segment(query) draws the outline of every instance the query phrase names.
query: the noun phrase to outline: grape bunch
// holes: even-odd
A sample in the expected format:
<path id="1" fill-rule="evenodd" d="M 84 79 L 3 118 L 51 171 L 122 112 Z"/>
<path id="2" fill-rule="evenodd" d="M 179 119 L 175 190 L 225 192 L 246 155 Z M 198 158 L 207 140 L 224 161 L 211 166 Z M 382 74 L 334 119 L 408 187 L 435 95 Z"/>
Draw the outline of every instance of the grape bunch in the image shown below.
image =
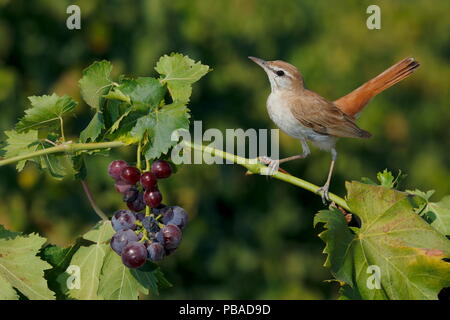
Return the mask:
<path id="1" fill-rule="evenodd" d="M 108 173 L 115 181 L 115 189 L 122 194 L 129 210 L 119 210 L 115 212 L 111 220 L 113 228 L 116 232 L 111 239 L 110 244 L 112 249 L 121 256 L 123 264 L 130 268 L 138 268 L 144 265 L 146 261 L 158 262 L 178 248 L 182 237 L 182 229 L 186 226 L 188 219 L 187 211 L 178 206 L 167 206 L 162 203 L 162 195 L 157 186 L 158 180 L 167 178 L 173 173 L 170 164 L 162 160 L 157 160 L 152 163 L 151 170 L 143 173 L 137 168 L 122 160 L 115 160 L 108 166 Z"/>

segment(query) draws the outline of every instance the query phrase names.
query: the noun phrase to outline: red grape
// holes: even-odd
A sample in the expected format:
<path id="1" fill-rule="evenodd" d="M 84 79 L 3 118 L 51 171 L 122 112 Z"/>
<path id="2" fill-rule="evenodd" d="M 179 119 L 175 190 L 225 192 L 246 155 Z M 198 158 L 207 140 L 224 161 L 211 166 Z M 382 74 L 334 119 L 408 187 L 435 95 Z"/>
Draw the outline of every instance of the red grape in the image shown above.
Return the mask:
<path id="1" fill-rule="evenodd" d="M 176 249 L 178 246 L 180 242 L 182 237 L 182 233 L 180 229 L 176 226 L 172 224 L 169 224 L 159 231 L 156 236 L 157 241 L 163 245 L 165 249 L 169 250 Z"/>
<path id="2" fill-rule="evenodd" d="M 146 172 L 142 174 L 140 180 L 141 184 L 145 190 L 150 190 L 156 187 L 157 183 L 157 180 L 155 176 L 152 172 Z"/>
<path id="3" fill-rule="evenodd" d="M 140 180 L 140 176 L 141 176 L 139 169 L 135 167 L 129 166 L 123 169 L 121 173 L 121 179 L 129 184 L 134 185 Z"/>
<path id="4" fill-rule="evenodd" d="M 122 249 L 122 261 L 124 265 L 130 268 L 138 268 L 145 264 L 147 257 L 148 253 L 146 248 L 143 243 L 135 242 L 130 242 Z"/>
<path id="5" fill-rule="evenodd" d="M 171 175 L 172 171 L 170 164 L 166 161 L 162 160 L 158 160 L 153 162 L 151 167 L 151 171 L 155 176 L 158 179 L 168 178 Z"/>
<path id="6" fill-rule="evenodd" d="M 108 167 L 108 173 L 113 179 L 118 180 L 120 179 L 120 176 L 123 169 L 128 166 L 128 163 L 126 161 L 122 160 L 115 160 L 110 163 Z"/>
<path id="7" fill-rule="evenodd" d="M 153 191 L 146 191 L 144 194 L 144 201 L 149 207 L 154 208 L 158 207 L 161 204 L 162 200 L 162 194 L 157 190 Z"/>

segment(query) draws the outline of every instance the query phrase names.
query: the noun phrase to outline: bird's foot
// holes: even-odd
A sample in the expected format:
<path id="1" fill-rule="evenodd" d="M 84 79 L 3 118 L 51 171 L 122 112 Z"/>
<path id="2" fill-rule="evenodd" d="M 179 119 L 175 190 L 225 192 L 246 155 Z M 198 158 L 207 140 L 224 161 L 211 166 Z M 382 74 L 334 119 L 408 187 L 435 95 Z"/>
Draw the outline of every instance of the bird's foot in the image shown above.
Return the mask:
<path id="1" fill-rule="evenodd" d="M 329 197 L 329 185 L 327 182 L 326 184 L 317 190 L 317 193 L 321 195 L 322 201 L 324 205 L 326 205 L 328 204 L 326 203 L 331 201 Z"/>
<path id="2" fill-rule="evenodd" d="M 257 159 L 262 163 L 265 164 L 269 167 L 268 168 L 264 168 L 261 170 L 261 174 L 264 175 L 274 175 L 279 169 L 280 162 L 281 161 L 272 159 L 266 156 L 262 156 Z"/>

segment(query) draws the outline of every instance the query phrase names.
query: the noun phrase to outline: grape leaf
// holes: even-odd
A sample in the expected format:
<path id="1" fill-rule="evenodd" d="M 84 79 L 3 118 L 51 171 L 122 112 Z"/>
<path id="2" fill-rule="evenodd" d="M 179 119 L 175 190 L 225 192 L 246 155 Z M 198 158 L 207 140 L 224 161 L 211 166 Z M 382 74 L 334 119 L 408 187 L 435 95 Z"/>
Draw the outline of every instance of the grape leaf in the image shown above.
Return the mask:
<path id="1" fill-rule="evenodd" d="M 112 66 L 110 62 L 104 60 L 102 61 L 97 61 L 92 64 L 83 71 L 83 75 L 79 82 L 80 87 L 82 96 L 86 103 L 90 106 L 100 112 L 100 103 L 103 96 L 108 90 L 112 84 L 112 82 L 109 78 L 112 70 Z"/>
<path id="2" fill-rule="evenodd" d="M 72 288 L 68 290 L 69 296 L 72 298 L 78 299 L 97 300 L 102 298 L 97 293 L 99 285 L 99 280 L 100 274 L 106 253 L 109 247 L 106 243 L 110 238 L 114 232 L 111 225 L 110 221 L 102 221 L 95 226 L 92 230 L 86 233 L 83 237 L 85 239 L 93 242 L 93 244 L 88 246 L 81 246 L 72 258 L 70 264 L 72 266 L 78 266 L 80 271 L 80 288 Z"/>
<path id="3" fill-rule="evenodd" d="M 110 221 L 100 221 L 89 231 L 85 234 L 83 236 L 84 239 L 97 243 L 100 242 L 109 242 L 109 241 L 114 234 L 115 233 L 114 229 L 113 229 Z"/>
<path id="4" fill-rule="evenodd" d="M 19 299 L 13 288 L 17 289 L 25 296 L 30 299 L 37 299 L 44 300 L 54 299 L 54 293 L 50 291 L 44 278 L 44 270 L 51 268 L 51 265 L 36 256 L 41 247 L 47 240 L 35 234 L 24 236 L 17 233 L 8 232 L 2 227 L 0 230 L 0 298 L 5 299 Z"/>
<path id="5" fill-rule="evenodd" d="M 148 261 L 145 265 L 138 269 L 131 270 L 133 275 L 139 282 L 143 286 L 148 289 L 155 294 L 159 295 L 159 288 L 167 288 L 172 286 L 170 282 L 166 279 L 164 275 L 160 269 L 156 264 L 149 262 Z"/>
<path id="6" fill-rule="evenodd" d="M 209 67 L 193 60 L 186 56 L 179 54 L 172 53 L 170 56 L 166 55 L 162 56 L 156 65 L 155 70 L 165 77 L 161 77 L 161 82 L 167 84 L 170 93 L 174 101 L 179 101 L 183 103 L 187 103 L 191 95 L 192 89 L 191 85 L 205 75 L 210 71 Z"/>
<path id="7" fill-rule="evenodd" d="M 131 99 L 130 97 L 126 95 L 117 88 L 113 88 L 113 89 L 109 91 L 106 95 L 103 96 L 104 98 L 112 100 L 116 100 L 120 101 L 125 102 L 128 104 L 131 104 Z"/>
<path id="8" fill-rule="evenodd" d="M 19 132 L 32 129 L 36 129 L 44 127 L 48 128 L 59 127 L 63 114 L 64 114 L 74 109 L 77 104 L 73 99 L 66 95 L 61 97 L 53 93 L 51 96 L 46 95 L 40 96 L 33 96 L 29 97 L 32 107 L 26 110 L 25 111 L 25 116 L 17 123 L 16 128 Z"/>
<path id="9" fill-rule="evenodd" d="M 148 292 L 135 278 L 131 272 L 132 271 L 122 263 L 120 256 L 116 254 L 113 250 L 109 249 L 105 259 L 100 278 L 99 291 L 99 295 L 106 300 L 137 300 L 139 293 L 140 292 L 148 294 Z"/>
<path id="10" fill-rule="evenodd" d="M 443 197 L 440 202 L 428 202 L 426 206 L 423 211 L 423 215 L 426 221 L 428 221 L 433 227 L 444 235 L 450 236 L 450 196 Z"/>
<path id="11" fill-rule="evenodd" d="M 146 159 L 152 159 L 159 158 L 162 154 L 166 154 L 170 148 L 178 142 L 176 141 L 172 141 L 171 137 L 173 132 L 179 129 L 188 129 L 189 123 L 189 109 L 181 103 L 174 103 L 155 110 L 155 111 L 138 119 L 130 134 L 138 139 L 142 139 L 146 133 L 149 139 L 149 144 L 145 152 Z"/>
<path id="12" fill-rule="evenodd" d="M 74 164 L 71 156 L 64 154 L 46 154 L 39 157 L 40 159 L 39 163 L 42 169 L 55 179 L 60 180 L 66 177 L 72 177 L 76 174 L 76 170 L 74 168 Z M 44 149 L 43 145 L 41 144 L 40 148 Z"/>
<path id="13" fill-rule="evenodd" d="M 10 131 L 5 131 L 7 138 L 6 143 L 8 144 L 4 147 L 5 153 L 5 157 L 9 158 L 17 156 L 24 155 L 36 151 L 39 147 L 38 140 L 38 130 L 30 130 L 27 132 L 22 133 L 18 133 L 17 131 L 12 130 Z M 19 171 L 23 170 L 24 167 L 27 160 L 22 160 L 17 163 L 16 168 Z M 33 160 L 32 158 L 28 160 Z"/>
<path id="14" fill-rule="evenodd" d="M 395 179 L 391 172 L 386 169 L 382 172 L 378 172 L 377 174 L 377 178 L 380 183 L 380 185 L 389 188 L 393 188 L 395 184 Z"/>
<path id="15" fill-rule="evenodd" d="M 66 294 L 68 289 L 66 283 L 70 275 L 66 271 L 74 254 L 79 248 L 79 244 L 74 244 L 76 245 L 65 248 L 59 247 L 55 245 L 49 245 L 42 250 L 40 255 L 42 259 L 48 262 L 52 265 L 52 269 L 45 270 L 45 278 L 47 279 L 49 288 L 56 293 L 57 299 L 66 299 Z"/>
<path id="16" fill-rule="evenodd" d="M 100 134 L 103 129 L 105 129 L 103 114 L 100 112 L 96 112 L 96 113 L 93 117 L 88 125 L 80 134 L 80 141 L 84 143 L 88 141 L 89 140 L 93 142 L 95 141 Z"/>
<path id="17" fill-rule="evenodd" d="M 166 91 L 165 87 L 158 80 L 154 78 L 148 77 L 140 77 L 136 79 L 124 79 L 119 87 L 120 91 L 131 98 L 131 102 L 135 110 L 148 110 L 157 107 L 163 99 L 165 95 Z"/>
<path id="18" fill-rule="evenodd" d="M 336 279 L 349 285 L 354 292 L 345 296 L 359 296 L 365 299 L 437 299 L 437 294 L 443 287 L 450 286 L 450 264 L 442 259 L 450 257 L 450 241 L 438 232 L 417 215 L 405 193 L 379 186 L 373 186 L 355 182 L 347 183 L 348 201 L 352 213 L 356 214 L 361 220 L 362 228 L 348 228 L 343 222 L 338 211 L 321 211 L 315 218 L 315 224 L 325 223 L 325 230 L 319 235 L 326 243 L 325 251 L 328 255 L 326 264 L 331 270 Z M 374 266 L 380 269 L 380 289 L 368 285 L 371 276 L 370 269 Z"/>
<path id="19" fill-rule="evenodd" d="M 127 117 L 132 110 L 132 107 L 129 107 L 128 110 L 125 111 L 113 124 L 109 129 L 111 133 L 115 132 L 118 128 L 119 129 L 120 124 L 125 117 Z"/>
<path id="20" fill-rule="evenodd" d="M 159 267 L 152 263 L 148 262 L 142 267 L 138 269 L 130 269 L 123 265 L 120 256 L 110 249 L 109 248 L 102 271 L 99 288 L 99 295 L 108 300 L 134 300 L 138 299 L 139 293 L 149 294 L 149 290 L 155 294 L 159 294 L 158 287 L 170 287 L 171 285 L 165 278 Z"/>

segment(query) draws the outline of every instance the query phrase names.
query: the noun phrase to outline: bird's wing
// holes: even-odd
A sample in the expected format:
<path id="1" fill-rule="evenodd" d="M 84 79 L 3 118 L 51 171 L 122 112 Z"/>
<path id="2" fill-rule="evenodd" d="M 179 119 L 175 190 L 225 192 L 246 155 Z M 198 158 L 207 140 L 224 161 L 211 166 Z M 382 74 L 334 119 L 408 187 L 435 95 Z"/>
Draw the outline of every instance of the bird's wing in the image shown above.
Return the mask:
<path id="1" fill-rule="evenodd" d="M 303 126 L 310 128 L 316 132 L 321 134 L 339 137 L 368 138 L 372 135 L 368 132 L 359 128 L 352 119 L 352 118 L 344 113 L 331 102 L 325 99 L 319 95 L 311 91 L 305 89 L 303 94 L 294 96 L 290 107 L 293 115 Z"/>

